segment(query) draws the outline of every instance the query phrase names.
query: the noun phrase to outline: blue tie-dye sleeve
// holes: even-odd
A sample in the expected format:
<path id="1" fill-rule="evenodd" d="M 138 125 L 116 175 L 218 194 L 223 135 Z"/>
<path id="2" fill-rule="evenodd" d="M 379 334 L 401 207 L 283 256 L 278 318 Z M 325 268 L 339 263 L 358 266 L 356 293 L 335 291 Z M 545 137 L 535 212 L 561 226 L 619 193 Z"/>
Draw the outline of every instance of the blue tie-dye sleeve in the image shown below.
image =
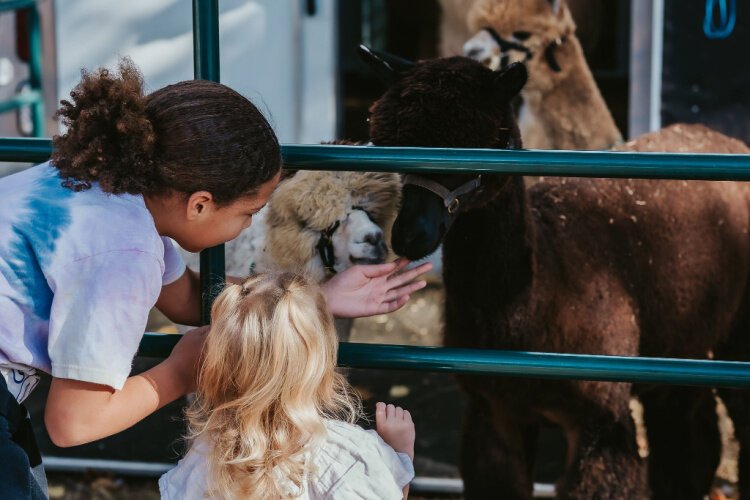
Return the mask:
<path id="1" fill-rule="evenodd" d="M 117 390 L 121 389 L 131 370 L 132 361 L 144 332 L 149 312 L 160 294 L 162 283 L 161 263 L 153 254 L 131 250 L 123 250 L 94 255 L 69 264 L 52 276 L 53 299 L 50 317 L 48 346 L 52 376 L 107 385 Z"/>

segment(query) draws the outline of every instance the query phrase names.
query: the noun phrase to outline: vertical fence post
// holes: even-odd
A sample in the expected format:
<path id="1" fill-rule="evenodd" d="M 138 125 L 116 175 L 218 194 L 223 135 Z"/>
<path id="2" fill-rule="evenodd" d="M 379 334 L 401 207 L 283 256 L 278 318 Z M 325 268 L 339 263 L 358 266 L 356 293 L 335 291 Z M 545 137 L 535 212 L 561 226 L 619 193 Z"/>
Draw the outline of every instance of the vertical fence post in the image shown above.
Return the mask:
<path id="1" fill-rule="evenodd" d="M 194 78 L 220 82 L 218 0 L 193 0 L 194 69 Z M 224 244 L 201 251 L 200 258 L 201 316 L 202 323 L 207 325 L 210 321 L 210 308 L 225 279 L 225 263 Z"/>
<path id="2" fill-rule="evenodd" d="M 44 137 L 45 133 L 44 97 L 42 91 L 42 48 L 40 19 L 37 5 L 35 4 L 27 9 L 28 15 L 29 59 L 29 80 L 30 88 L 38 92 L 38 96 L 31 106 L 31 116 L 33 127 L 33 135 L 36 137 Z"/>

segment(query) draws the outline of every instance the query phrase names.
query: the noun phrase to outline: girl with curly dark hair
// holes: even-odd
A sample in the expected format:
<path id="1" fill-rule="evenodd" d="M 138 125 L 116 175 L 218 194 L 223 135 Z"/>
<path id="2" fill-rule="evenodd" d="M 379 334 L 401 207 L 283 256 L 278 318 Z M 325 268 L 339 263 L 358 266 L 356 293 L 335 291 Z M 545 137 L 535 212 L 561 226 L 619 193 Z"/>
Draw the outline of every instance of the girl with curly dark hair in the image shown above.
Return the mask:
<path id="1" fill-rule="evenodd" d="M 92 73 L 82 72 L 82 79 L 58 112 L 67 131 L 54 139 L 55 151 L 51 161 L 0 180 L 0 198 L 5 202 L 0 215 L 0 455 L 0 491 L 8 498 L 43 496 L 45 482 L 36 447 L 21 403 L 37 383 L 37 370 L 51 374 L 52 380 L 45 411 L 45 422 L 52 441 L 59 446 L 78 445 L 120 432 L 194 388 L 196 362 L 208 327 L 197 328 L 184 336 L 166 360 L 138 376 L 128 376 L 152 306 L 177 323 L 199 324 L 199 276 L 186 269 L 171 240 L 194 252 L 231 240 L 250 224 L 278 183 L 282 162 L 278 141 L 268 122 L 249 100 L 222 84 L 195 80 L 173 84 L 144 96 L 142 75 L 127 58 L 120 63 L 118 75 L 102 69 Z M 406 260 L 375 266 L 355 266 L 323 285 L 323 293 L 333 315 L 352 317 L 384 313 L 400 308 L 424 282 L 414 280 L 430 266 L 402 272 Z"/>

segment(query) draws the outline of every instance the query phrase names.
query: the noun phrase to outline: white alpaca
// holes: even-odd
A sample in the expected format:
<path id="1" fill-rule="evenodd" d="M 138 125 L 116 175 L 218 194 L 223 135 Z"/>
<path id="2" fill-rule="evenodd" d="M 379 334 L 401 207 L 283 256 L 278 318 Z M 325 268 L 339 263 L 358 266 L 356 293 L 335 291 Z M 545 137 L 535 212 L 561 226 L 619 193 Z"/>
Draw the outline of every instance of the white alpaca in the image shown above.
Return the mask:
<path id="1" fill-rule="evenodd" d="M 344 214 L 329 236 L 320 231 L 320 241 L 330 241 L 331 260 L 328 264 L 324 262 L 326 250 L 317 250 L 317 255 L 312 255 L 308 261 L 299 264 L 296 268 L 320 282 L 328 275 L 341 272 L 356 264 L 376 264 L 384 262 L 388 253 L 383 229 L 372 220 L 366 211 L 358 207 Z M 266 238 L 268 228 L 266 219 L 269 209 L 266 207 L 253 217 L 253 224 L 234 240 L 226 244 L 226 274 L 236 276 L 242 276 L 263 272 L 284 270 L 284 266 L 280 265 L 267 245 Z"/>
<path id="2" fill-rule="evenodd" d="M 400 180 L 398 174 L 359 172 L 325 172 L 301 171 L 281 182 L 264 209 L 254 217 L 252 225 L 226 246 L 226 272 L 231 275 L 242 276 L 254 273 L 284 270 L 304 273 L 315 281 L 320 282 L 356 264 L 375 264 L 385 262 L 388 255 L 387 243 L 400 198 Z M 198 255 L 186 254 L 186 261 L 190 267 L 198 270 Z"/>

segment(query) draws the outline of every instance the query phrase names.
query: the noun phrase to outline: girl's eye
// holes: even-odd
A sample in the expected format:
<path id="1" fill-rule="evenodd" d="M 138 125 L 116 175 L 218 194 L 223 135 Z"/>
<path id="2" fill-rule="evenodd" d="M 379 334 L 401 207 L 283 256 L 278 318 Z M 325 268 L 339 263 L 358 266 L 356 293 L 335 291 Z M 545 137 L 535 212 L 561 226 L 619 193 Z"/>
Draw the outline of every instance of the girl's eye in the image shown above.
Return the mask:
<path id="1" fill-rule="evenodd" d="M 531 33 L 527 31 L 516 31 L 514 32 L 513 33 L 513 37 L 518 40 L 523 41 L 528 39 L 531 35 Z"/>

